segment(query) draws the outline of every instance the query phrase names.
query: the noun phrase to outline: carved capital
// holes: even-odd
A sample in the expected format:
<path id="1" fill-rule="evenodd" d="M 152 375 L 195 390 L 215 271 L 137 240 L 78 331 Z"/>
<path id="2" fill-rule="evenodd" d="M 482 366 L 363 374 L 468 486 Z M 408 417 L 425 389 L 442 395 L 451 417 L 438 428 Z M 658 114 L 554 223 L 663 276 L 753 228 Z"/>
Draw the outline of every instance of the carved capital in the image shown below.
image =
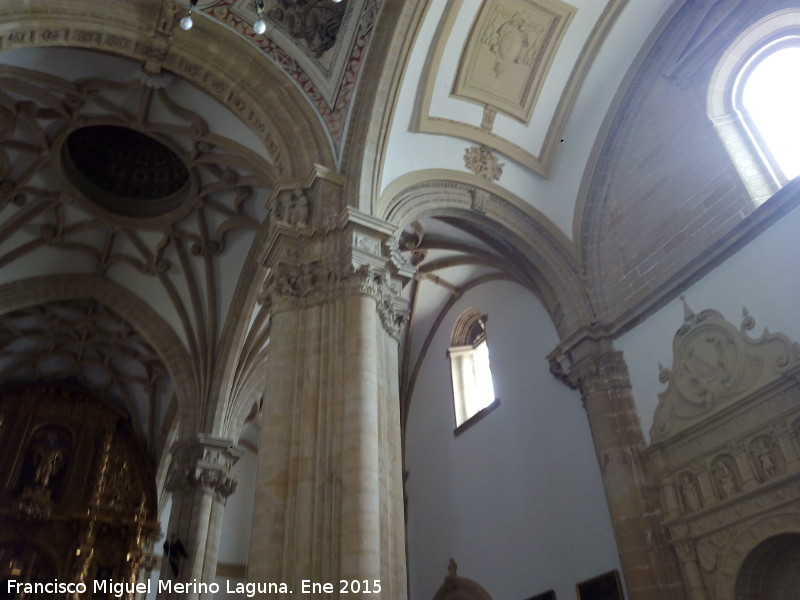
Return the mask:
<path id="1" fill-rule="evenodd" d="M 350 292 L 368 295 L 376 300 L 378 313 L 385 329 L 390 336 L 399 339 L 400 333 L 410 317 L 409 305 L 407 301 L 400 297 L 401 289 L 400 283 L 392 278 L 386 270 L 376 270 L 365 265 L 356 270 L 350 278 Z"/>
<path id="2" fill-rule="evenodd" d="M 189 481 L 196 486 L 202 487 L 217 494 L 222 498 L 226 498 L 234 492 L 238 484 L 236 480 L 227 473 L 208 467 L 198 467 L 189 473 Z"/>
<path id="3" fill-rule="evenodd" d="M 283 187 L 270 198 L 270 232 L 261 261 L 267 271 L 260 295 L 263 302 L 268 303 L 273 314 L 336 301 L 355 294 L 368 295 L 375 299 L 378 313 L 387 332 L 397 338 L 408 317 L 408 302 L 401 297 L 402 288 L 412 277 L 414 268 L 405 262 L 399 250 L 393 225 L 342 205 L 340 183 L 329 175 L 316 172 L 304 186 Z"/>
<path id="4" fill-rule="evenodd" d="M 181 493 L 200 486 L 218 495 L 224 499 L 235 491 L 237 483 L 230 473 L 231 469 L 241 455 L 240 451 L 235 449 L 229 440 L 207 436 L 198 435 L 196 438 L 184 440 L 175 444 L 172 449 L 173 457 L 167 488 L 174 493 Z"/>
<path id="5" fill-rule="evenodd" d="M 398 337 L 409 316 L 408 302 L 400 297 L 401 285 L 386 269 L 378 269 L 366 264 L 359 266 L 331 264 L 327 261 L 313 261 L 296 267 L 283 264 L 275 267 L 270 274 L 265 285 L 265 294 L 270 300 L 274 312 L 296 309 L 331 301 L 347 296 L 357 294 L 367 295 L 375 299 L 378 313 L 387 332 L 394 337 Z"/>
<path id="6" fill-rule="evenodd" d="M 629 373 L 621 351 L 614 350 L 611 339 L 602 335 L 600 328 L 593 328 L 576 340 L 562 344 L 548 356 L 551 372 L 566 384 L 581 391 L 584 397 L 595 393 L 630 387 Z"/>
<path id="7" fill-rule="evenodd" d="M 267 203 L 270 219 L 270 227 L 299 232 L 309 235 L 315 232 L 326 232 L 336 227 L 338 216 L 345 207 L 342 195 L 344 179 L 339 175 L 317 165 L 305 181 L 287 183 L 276 187 Z"/>

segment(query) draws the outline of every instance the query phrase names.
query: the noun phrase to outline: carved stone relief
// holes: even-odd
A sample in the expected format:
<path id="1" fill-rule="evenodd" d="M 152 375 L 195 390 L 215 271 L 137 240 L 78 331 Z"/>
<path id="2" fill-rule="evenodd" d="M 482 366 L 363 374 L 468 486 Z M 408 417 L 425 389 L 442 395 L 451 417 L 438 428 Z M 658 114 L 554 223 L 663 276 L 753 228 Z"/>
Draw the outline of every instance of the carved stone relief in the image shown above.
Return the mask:
<path id="1" fill-rule="evenodd" d="M 484 145 L 482 146 L 473 146 L 466 149 L 464 156 L 465 166 L 474 174 L 491 181 L 499 180 L 502 174 L 502 169 L 504 165 L 493 153 L 490 147 Z"/>
<path id="2" fill-rule="evenodd" d="M 689 427 L 760 387 L 772 382 L 800 362 L 800 347 L 781 334 L 771 334 L 766 329 L 760 338 L 751 338 L 745 333 L 754 326 L 754 322 L 745 309 L 741 331 L 738 331 L 715 310 L 707 310 L 695 315 L 686 305 L 685 321 L 676 334 L 673 343 L 674 362 L 672 370 L 661 367 L 659 377 L 668 387 L 660 395 L 650 439 L 658 441 Z"/>
<path id="3" fill-rule="evenodd" d="M 491 0 L 484 3 L 465 46 L 453 92 L 455 96 L 491 106 L 526 123 L 530 120 L 532 110 L 553 58 L 576 9 L 560 0 Z"/>
<path id="4" fill-rule="evenodd" d="M 800 356 L 797 345 L 782 335 L 766 331 L 757 340 L 746 334 L 754 325 L 754 319 L 745 311 L 741 331 L 737 331 L 717 311 L 707 310 L 697 315 L 686 306 L 685 321 L 674 337 L 673 370 L 661 369 L 661 380 L 669 385 L 662 394 L 651 434 L 653 442 L 645 451 L 648 467 L 661 491 L 662 521 L 676 551 L 693 599 L 729 600 L 735 596 L 737 574 L 746 556 L 760 543 L 774 536 L 796 531 L 800 516 L 800 448 L 795 440 L 800 410 Z"/>
<path id="5" fill-rule="evenodd" d="M 268 304 L 272 312 L 297 309 L 331 301 L 355 294 L 369 295 L 376 300 L 378 313 L 387 332 L 397 338 L 408 317 L 408 302 L 400 297 L 401 288 L 410 277 L 413 267 L 406 263 L 389 235 L 394 227 L 345 207 L 341 194 L 341 182 L 326 173 L 316 173 L 307 185 L 277 190 L 269 200 L 271 241 L 262 260 L 267 271 L 260 295 L 263 303 Z"/>

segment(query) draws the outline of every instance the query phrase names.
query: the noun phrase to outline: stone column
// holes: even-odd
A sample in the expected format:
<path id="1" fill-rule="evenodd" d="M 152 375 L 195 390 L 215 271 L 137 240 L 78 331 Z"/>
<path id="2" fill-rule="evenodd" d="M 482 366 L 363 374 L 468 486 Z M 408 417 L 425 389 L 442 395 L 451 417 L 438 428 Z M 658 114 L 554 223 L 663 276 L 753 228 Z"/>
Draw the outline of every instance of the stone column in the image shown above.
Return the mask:
<path id="1" fill-rule="evenodd" d="M 564 344 L 550 355 L 551 371 L 569 385 L 580 390 L 588 418 L 598 458 L 629 600 L 677 600 L 685 598 L 675 555 L 669 546 L 659 523 L 660 508 L 657 489 L 648 479 L 641 462 L 641 452 L 645 444 L 632 394 L 628 371 L 621 352 L 614 351 L 610 339 L 587 335 L 569 345 Z"/>
<path id="2" fill-rule="evenodd" d="M 167 488 L 172 494 L 172 505 L 165 543 L 170 544 L 178 571 L 176 575 L 165 551 L 160 573 L 160 579 L 186 583 L 196 581 L 205 584 L 213 583 L 215 579 L 220 535 L 226 499 L 236 489 L 236 482 L 231 476 L 230 470 L 241 454 L 233 448 L 231 441 L 210 436 L 198 435 L 175 444 L 173 448 L 173 457 Z M 210 593 L 171 594 L 161 593 L 158 598 L 195 598 L 201 600 L 211 599 L 214 595 Z"/>
<path id="3" fill-rule="evenodd" d="M 406 587 L 399 405 L 397 340 L 406 312 L 406 303 L 399 298 L 400 288 L 410 275 L 388 243 L 393 227 L 341 205 L 336 214 L 336 182 L 317 173 L 305 188 L 278 190 L 271 200 L 271 234 L 262 260 L 267 271 L 263 299 L 271 304 L 272 319 L 253 523 L 247 579 L 255 584 L 286 584 L 291 592 L 277 597 L 340 597 L 341 579 L 349 583 L 343 598 L 406 598 Z"/>

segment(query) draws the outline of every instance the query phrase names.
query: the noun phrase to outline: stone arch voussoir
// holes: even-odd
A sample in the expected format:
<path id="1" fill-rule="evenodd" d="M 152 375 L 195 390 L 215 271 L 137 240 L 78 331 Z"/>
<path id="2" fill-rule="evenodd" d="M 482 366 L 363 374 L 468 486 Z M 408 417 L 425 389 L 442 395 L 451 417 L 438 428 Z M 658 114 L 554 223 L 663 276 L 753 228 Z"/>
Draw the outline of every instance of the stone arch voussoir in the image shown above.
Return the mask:
<path id="1" fill-rule="evenodd" d="M 720 600 L 734 599 L 737 575 L 751 551 L 767 540 L 778 535 L 787 534 L 800 534 L 800 512 L 795 512 L 772 515 L 753 523 L 739 534 L 729 546 L 723 555 L 720 562 L 721 566 L 720 571 L 716 578 L 716 598 Z"/>
<path id="2" fill-rule="evenodd" d="M 499 234 L 528 259 L 527 269 L 534 275 L 541 298 L 548 310 L 561 337 L 591 322 L 593 310 L 571 242 L 543 215 L 520 199 L 497 188 L 491 189 L 477 186 L 459 174 L 443 172 L 409 174 L 395 181 L 384 192 L 381 203 L 382 211 L 380 216 L 398 227 L 398 231 L 418 219 L 425 217 L 452 216 L 466 219 L 494 234 Z"/>

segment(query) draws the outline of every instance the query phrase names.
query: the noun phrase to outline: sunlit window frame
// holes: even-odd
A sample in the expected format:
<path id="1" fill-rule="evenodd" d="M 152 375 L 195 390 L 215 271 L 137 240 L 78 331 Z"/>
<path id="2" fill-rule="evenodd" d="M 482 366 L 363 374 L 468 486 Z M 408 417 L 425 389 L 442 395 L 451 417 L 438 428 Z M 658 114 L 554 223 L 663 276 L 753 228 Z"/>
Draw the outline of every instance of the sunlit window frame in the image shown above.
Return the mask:
<path id="1" fill-rule="evenodd" d="M 778 50 L 792 46 L 800 46 L 800 9 L 793 8 L 776 12 L 755 23 L 739 36 L 724 52 L 712 75 L 708 89 L 707 104 L 708 115 L 715 127 L 721 140 L 755 203 L 760 205 L 788 182 L 741 102 L 742 91 L 749 75 L 764 58 Z"/>
<path id="2" fill-rule="evenodd" d="M 499 405 L 499 399 L 495 396 L 490 363 L 487 367 L 490 379 L 489 386 L 491 398 L 475 398 L 482 386 L 478 385 L 476 367 L 476 359 L 479 353 L 479 349 L 485 346 L 488 355 L 488 345 L 485 328 L 487 317 L 474 309 L 468 309 L 459 316 L 454 327 L 448 354 L 450 363 L 455 421 L 456 426 L 454 432 L 456 436 L 481 419 Z M 473 333 L 477 324 L 481 330 L 477 336 Z"/>

